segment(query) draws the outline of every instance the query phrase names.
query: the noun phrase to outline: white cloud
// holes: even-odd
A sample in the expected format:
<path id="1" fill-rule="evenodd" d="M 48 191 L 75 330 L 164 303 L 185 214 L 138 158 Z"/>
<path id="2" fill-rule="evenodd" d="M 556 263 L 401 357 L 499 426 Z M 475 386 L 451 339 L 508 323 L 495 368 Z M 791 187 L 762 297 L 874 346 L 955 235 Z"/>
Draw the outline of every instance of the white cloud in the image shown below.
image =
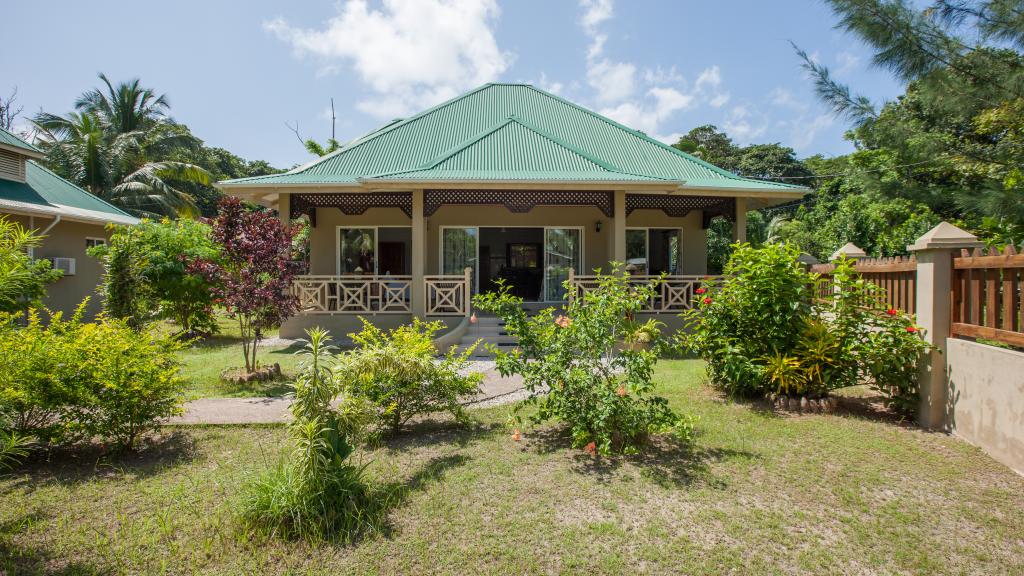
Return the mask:
<path id="1" fill-rule="evenodd" d="M 585 30 L 591 31 L 602 23 L 610 19 L 614 12 L 612 0 L 580 0 L 579 4 L 584 11 L 580 21 Z"/>
<path id="2" fill-rule="evenodd" d="M 564 89 L 564 84 L 556 81 L 551 81 L 550 82 L 545 72 L 541 72 L 540 78 L 537 84 L 543 89 L 553 94 L 560 95 Z"/>
<path id="3" fill-rule="evenodd" d="M 647 98 L 643 100 L 623 102 L 617 106 L 603 109 L 601 113 L 631 128 L 637 129 L 649 134 L 657 134 L 660 125 L 674 113 L 692 106 L 694 100 L 692 95 L 683 93 L 673 88 L 651 88 L 646 94 Z"/>
<path id="4" fill-rule="evenodd" d="M 635 90 L 636 66 L 630 63 L 620 62 L 614 62 L 608 59 L 604 59 L 600 61 L 588 64 L 587 73 L 588 84 L 597 91 L 597 97 L 600 101 L 608 103 L 622 101 L 632 96 Z"/>
<path id="5" fill-rule="evenodd" d="M 762 113 L 748 105 L 741 104 L 733 107 L 723 124 L 724 131 L 738 143 L 743 145 L 751 143 L 765 133 L 767 126 L 767 121 Z"/>
<path id="6" fill-rule="evenodd" d="M 836 57 L 839 67 L 835 69 L 834 74 L 837 76 L 844 76 L 856 68 L 860 61 L 860 57 L 853 54 L 847 51 L 841 51 Z"/>
<path id="7" fill-rule="evenodd" d="M 820 114 L 808 120 L 806 116 L 801 116 L 791 122 L 790 139 L 788 143 L 796 150 L 800 151 L 809 147 L 817 136 L 819 132 L 832 126 L 835 120 L 832 114 L 828 113 L 824 114 Z"/>
<path id="8" fill-rule="evenodd" d="M 648 68 L 644 70 L 643 78 L 646 83 L 656 85 L 670 83 L 680 83 L 684 81 L 683 77 L 673 65 L 668 71 L 659 66 L 654 69 Z"/>
<path id="9" fill-rule="evenodd" d="M 338 14 L 327 21 L 322 29 L 302 29 L 293 27 L 280 18 L 264 23 L 264 28 L 292 46 L 298 56 L 310 55 L 321 59 L 320 73 L 332 73 L 340 62 L 347 63 L 378 96 L 358 103 L 358 108 L 375 116 L 386 118 L 401 116 L 452 97 L 465 90 L 498 78 L 512 64 L 513 56 L 499 48 L 493 31 L 494 23 L 501 13 L 495 0 L 383 0 L 380 8 L 370 8 L 366 0 L 347 0 L 338 5 Z"/>

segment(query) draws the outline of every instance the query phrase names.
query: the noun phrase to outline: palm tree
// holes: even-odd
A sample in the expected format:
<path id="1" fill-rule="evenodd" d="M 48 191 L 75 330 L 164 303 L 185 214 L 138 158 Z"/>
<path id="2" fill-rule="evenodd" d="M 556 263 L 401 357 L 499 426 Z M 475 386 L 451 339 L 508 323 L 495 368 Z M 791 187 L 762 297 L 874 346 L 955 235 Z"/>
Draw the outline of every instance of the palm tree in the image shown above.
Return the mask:
<path id="1" fill-rule="evenodd" d="M 198 142 L 188 131 L 181 130 L 166 116 L 169 108 L 167 98 L 141 86 L 138 79 L 114 85 L 104 75 L 99 74 L 107 90 L 94 89 L 83 93 L 75 103 L 76 111 L 64 116 L 41 112 L 32 120 L 40 131 L 40 145 L 47 154 L 47 164 L 61 175 L 98 196 L 136 215 L 153 217 L 163 215 L 195 215 L 198 211 L 190 195 L 174 187 L 174 181 L 209 184 L 210 176 L 203 168 L 190 163 L 162 160 L 177 148 L 197 146 Z"/>

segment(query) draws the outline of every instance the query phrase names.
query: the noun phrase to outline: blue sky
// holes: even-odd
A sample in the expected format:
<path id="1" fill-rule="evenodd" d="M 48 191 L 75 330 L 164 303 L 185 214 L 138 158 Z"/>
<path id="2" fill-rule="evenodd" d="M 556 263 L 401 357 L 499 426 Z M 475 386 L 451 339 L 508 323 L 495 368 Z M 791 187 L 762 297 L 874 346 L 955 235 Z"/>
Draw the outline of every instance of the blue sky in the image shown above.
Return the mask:
<path id="1" fill-rule="evenodd" d="M 103 71 L 113 80 L 141 77 L 144 84 L 169 95 L 174 119 L 188 124 L 201 139 L 249 159 L 264 159 L 284 168 L 310 159 L 286 124 L 297 126 L 303 136 L 323 140 L 330 135 L 329 100 L 335 98 L 338 138 L 344 142 L 394 117 L 402 117 L 488 81 L 530 82 L 667 141 L 703 123 L 717 124 L 739 143 L 778 142 L 794 147 L 800 156 L 842 154 L 852 149 L 842 138 L 846 126 L 817 102 L 788 41 L 794 41 L 857 90 L 879 101 L 896 97 L 902 90 L 886 73 L 870 68 L 870 53 L 853 38 L 833 29 L 834 19 L 824 3 L 814 0 L 716 0 L 361 0 L 282 2 L 267 0 L 178 0 L 168 3 L 105 0 L 50 2 L 18 0 L 5 9 L 7 46 L 28 47 L 0 55 L 0 93 L 17 86 L 25 114 L 69 111 L 77 95 L 98 82 L 96 74 Z"/>

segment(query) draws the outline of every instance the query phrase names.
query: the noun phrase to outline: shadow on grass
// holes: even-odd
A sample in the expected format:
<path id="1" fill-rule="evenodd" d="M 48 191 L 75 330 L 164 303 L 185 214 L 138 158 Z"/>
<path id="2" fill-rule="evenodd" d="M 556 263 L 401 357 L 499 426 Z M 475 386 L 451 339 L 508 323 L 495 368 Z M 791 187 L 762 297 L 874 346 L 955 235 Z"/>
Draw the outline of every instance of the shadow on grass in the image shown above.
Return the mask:
<path id="1" fill-rule="evenodd" d="M 110 569 L 103 569 L 77 561 L 71 561 L 64 555 L 56 554 L 42 547 L 18 544 L 14 542 L 15 537 L 26 530 L 30 525 L 48 519 L 36 511 L 7 520 L 0 524 L 0 574 L 37 575 L 87 575 L 112 573 Z"/>
<path id="2" fill-rule="evenodd" d="M 725 480 L 714 475 L 711 470 L 711 464 L 722 461 L 737 459 L 759 459 L 758 455 L 750 452 L 725 448 L 703 447 L 698 444 L 699 432 L 696 439 L 689 442 L 666 436 L 655 437 L 639 454 L 618 456 L 604 456 L 594 457 L 579 449 L 571 448 L 571 436 L 567 428 L 562 425 L 533 431 L 529 434 L 530 445 L 541 454 L 564 452 L 571 456 L 574 471 L 595 477 L 597 481 L 605 483 L 612 481 L 625 465 L 638 467 L 642 474 L 663 486 L 672 487 L 689 487 L 697 485 L 720 489 L 728 487 Z"/>
<path id="3" fill-rule="evenodd" d="M 138 479 L 162 473 L 168 468 L 192 462 L 197 458 L 198 451 L 193 437 L 184 430 L 172 430 L 145 437 L 135 451 L 114 451 L 110 447 L 97 444 L 90 444 L 65 447 L 55 447 L 34 452 L 12 472 L 16 477 L 14 486 L 27 486 L 29 490 L 44 483 L 54 483 L 69 485 L 101 479 L 117 479 L 128 475 Z"/>
<path id="4" fill-rule="evenodd" d="M 465 448 L 475 442 L 486 438 L 493 434 L 502 431 L 503 427 L 498 424 L 473 421 L 462 423 L 458 422 L 449 416 L 437 414 L 422 418 L 408 424 L 398 431 L 385 433 L 381 439 L 380 445 L 396 451 L 401 451 L 421 447 L 449 443 L 455 444 L 460 448 Z"/>
<path id="5" fill-rule="evenodd" d="M 464 465 L 472 459 L 462 454 L 451 454 L 432 458 L 406 479 L 385 484 L 374 489 L 370 497 L 374 503 L 372 513 L 376 516 L 375 533 L 387 538 L 392 538 L 396 530 L 389 517 L 390 512 L 405 505 L 411 496 L 417 493 L 426 491 L 429 487 L 443 480 L 445 475 L 451 470 Z M 364 537 L 370 534 L 364 532 L 350 537 L 349 543 L 355 545 Z"/>

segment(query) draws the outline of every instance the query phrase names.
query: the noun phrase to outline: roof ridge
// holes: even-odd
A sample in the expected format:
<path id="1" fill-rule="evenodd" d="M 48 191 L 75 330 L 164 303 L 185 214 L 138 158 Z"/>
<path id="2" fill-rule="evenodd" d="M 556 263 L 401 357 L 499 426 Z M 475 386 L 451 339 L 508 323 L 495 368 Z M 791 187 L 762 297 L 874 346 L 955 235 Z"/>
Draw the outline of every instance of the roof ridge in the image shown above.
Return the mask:
<path id="1" fill-rule="evenodd" d="M 9 136 L 14 139 L 21 144 L 24 148 L 37 153 L 42 154 L 42 150 L 30 143 L 26 140 L 20 136 L 9 130 L 0 126 L 0 132 Z"/>
<path id="2" fill-rule="evenodd" d="M 612 119 L 533 85 L 525 85 L 531 89 L 543 95 L 582 111 L 612 126 L 620 129 L 636 137 L 653 144 L 674 154 L 694 162 L 730 179 L 760 181 L 760 180 L 744 178 L 689 154 L 655 139 L 637 130 L 632 129 Z"/>
<path id="3" fill-rule="evenodd" d="M 38 162 L 30 159 L 26 161 L 32 164 L 43 171 L 47 174 L 64 182 L 83 194 L 85 194 L 103 204 L 115 210 L 119 213 L 125 216 L 134 217 L 122 209 L 94 194 L 82 188 L 70 181 L 62 177 Z"/>

